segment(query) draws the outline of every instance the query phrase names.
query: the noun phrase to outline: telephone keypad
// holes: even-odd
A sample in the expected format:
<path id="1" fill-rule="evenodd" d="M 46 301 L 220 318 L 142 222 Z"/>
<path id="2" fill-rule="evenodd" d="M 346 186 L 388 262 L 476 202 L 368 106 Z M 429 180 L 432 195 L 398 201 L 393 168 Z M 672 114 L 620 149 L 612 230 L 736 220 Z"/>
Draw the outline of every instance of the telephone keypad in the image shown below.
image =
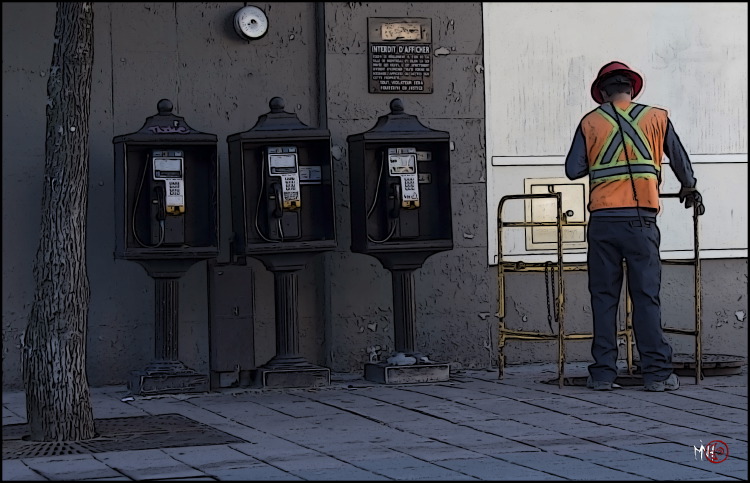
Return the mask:
<path id="1" fill-rule="evenodd" d="M 169 181 L 169 195 L 172 196 L 179 196 L 181 195 L 180 184 L 179 182 L 173 181 Z"/>

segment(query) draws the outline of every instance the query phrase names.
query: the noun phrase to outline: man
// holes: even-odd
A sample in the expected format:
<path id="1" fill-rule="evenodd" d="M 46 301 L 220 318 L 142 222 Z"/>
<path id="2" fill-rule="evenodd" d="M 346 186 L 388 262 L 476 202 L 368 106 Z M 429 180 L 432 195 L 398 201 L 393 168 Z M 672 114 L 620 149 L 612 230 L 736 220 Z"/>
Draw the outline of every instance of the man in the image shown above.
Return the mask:
<path id="1" fill-rule="evenodd" d="M 660 302 L 661 268 L 660 249 L 660 232 L 655 221 L 659 206 L 662 159 L 665 154 L 680 185 L 679 199 L 688 208 L 693 207 L 700 216 L 705 211 L 688 156 L 677 135 L 665 110 L 632 102 L 644 86 L 642 77 L 623 63 L 614 61 L 602 66 L 591 87 L 591 95 L 600 106 L 583 117 L 577 129 L 565 163 L 566 174 L 569 179 L 577 179 L 589 174 L 590 187 L 587 264 L 594 326 L 591 352 L 595 362 L 589 366 L 588 387 L 597 390 L 610 390 L 617 375 L 617 313 L 623 276 L 622 260 L 626 261 L 629 290 L 633 304 L 633 327 L 640 359 L 645 391 L 675 390 L 679 388 L 679 380 L 672 367 L 672 349 L 662 330 Z"/>

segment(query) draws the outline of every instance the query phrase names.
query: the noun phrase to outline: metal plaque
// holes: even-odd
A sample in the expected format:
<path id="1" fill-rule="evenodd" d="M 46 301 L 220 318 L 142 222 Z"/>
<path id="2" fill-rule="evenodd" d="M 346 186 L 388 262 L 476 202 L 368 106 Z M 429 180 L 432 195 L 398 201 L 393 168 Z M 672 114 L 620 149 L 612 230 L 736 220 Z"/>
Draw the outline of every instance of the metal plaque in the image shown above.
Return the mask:
<path id="1" fill-rule="evenodd" d="M 369 92 L 393 94 L 401 93 L 428 94 L 433 92 L 431 19 L 421 18 L 368 18 L 368 44 Z"/>

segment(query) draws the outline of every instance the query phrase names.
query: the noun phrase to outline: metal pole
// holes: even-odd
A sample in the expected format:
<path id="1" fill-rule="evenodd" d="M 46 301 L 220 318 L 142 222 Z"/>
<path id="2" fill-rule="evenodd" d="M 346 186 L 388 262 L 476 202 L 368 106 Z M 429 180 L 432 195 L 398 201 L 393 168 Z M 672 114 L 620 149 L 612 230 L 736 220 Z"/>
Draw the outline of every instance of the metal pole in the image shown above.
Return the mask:
<path id="1" fill-rule="evenodd" d="M 402 352 L 406 354 L 413 354 L 415 350 L 416 331 L 415 327 L 416 323 L 416 309 L 415 296 L 414 269 L 392 269 L 392 276 L 393 303 L 394 321 L 394 343 L 396 352 Z"/>
<path id="2" fill-rule="evenodd" d="M 694 205 L 693 210 L 694 246 L 694 273 L 695 295 L 695 358 L 696 362 L 695 373 L 695 377 L 696 385 L 700 384 L 702 376 L 702 334 L 701 295 L 701 267 L 699 247 L 699 229 L 697 205 Z"/>
<path id="3" fill-rule="evenodd" d="M 505 362 L 504 352 L 505 340 L 505 285 L 504 280 L 505 274 L 502 259 L 503 250 L 502 241 L 502 216 L 501 216 L 504 200 L 501 200 L 498 206 L 497 215 L 498 261 L 498 321 L 498 379 L 503 379 Z"/>
<path id="4" fill-rule="evenodd" d="M 298 280 L 296 271 L 273 270 L 274 283 L 276 338 L 276 355 L 263 366 L 268 369 L 282 368 L 286 369 L 302 367 L 310 364 L 299 354 L 298 309 Z"/>
<path id="5" fill-rule="evenodd" d="M 624 279 L 625 287 L 625 326 L 626 348 L 626 359 L 628 367 L 628 374 L 632 376 L 633 374 L 633 332 L 632 325 L 633 307 L 632 298 L 630 297 L 627 273 L 627 265 L 623 264 Z"/>
<path id="6" fill-rule="evenodd" d="M 155 326 L 154 349 L 155 359 L 158 361 L 178 361 L 178 310 L 179 300 L 178 298 L 179 278 L 169 278 L 157 277 L 155 280 Z"/>
<path id="7" fill-rule="evenodd" d="M 563 262 L 562 239 L 562 224 L 563 220 L 562 205 L 562 194 L 555 191 L 557 208 L 557 246 L 558 268 L 558 291 L 556 303 L 558 310 L 558 383 L 559 388 L 563 388 L 564 384 L 565 348 L 564 344 L 564 306 L 563 301 L 564 297 L 563 280 Z"/>

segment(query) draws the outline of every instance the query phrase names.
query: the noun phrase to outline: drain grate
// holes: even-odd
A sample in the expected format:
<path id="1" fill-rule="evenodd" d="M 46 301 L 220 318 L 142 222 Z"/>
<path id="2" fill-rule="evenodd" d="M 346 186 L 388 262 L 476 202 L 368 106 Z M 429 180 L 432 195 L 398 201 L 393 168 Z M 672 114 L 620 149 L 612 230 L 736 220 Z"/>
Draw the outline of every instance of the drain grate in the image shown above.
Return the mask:
<path id="1" fill-rule="evenodd" d="M 7 441 L 3 440 L 3 459 L 33 458 L 38 457 L 45 457 L 63 455 L 86 454 L 91 453 L 87 449 L 74 442 L 34 442 L 20 441 L 20 444 L 14 445 L 15 441 Z"/>
<path id="2" fill-rule="evenodd" d="M 736 356 L 713 354 L 702 354 L 702 369 L 704 376 L 723 375 L 736 375 L 741 373 L 742 369 L 746 362 L 743 356 Z M 696 367 L 695 361 L 695 357 L 687 354 L 676 354 L 673 358 L 674 362 L 675 370 L 679 375 L 693 375 Z"/>
<path id="3" fill-rule="evenodd" d="M 702 372 L 705 377 L 711 376 L 734 375 L 740 374 L 746 362 L 745 358 L 741 356 L 737 356 L 716 354 L 702 354 Z M 695 356 L 690 354 L 673 354 L 673 363 L 674 371 L 680 376 L 694 376 L 696 367 L 695 360 Z M 635 361 L 638 370 L 640 370 L 640 361 Z"/>
<path id="4" fill-rule="evenodd" d="M 243 440 L 199 422 L 178 414 L 159 415 L 100 419 L 94 420 L 98 435 L 95 439 L 72 442 L 34 442 L 23 439 L 28 435 L 28 424 L 21 424 L 3 426 L 3 460 L 77 454 L 85 454 L 106 452 L 192 446 L 204 446 L 245 442 Z"/>
<path id="5" fill-rule="evenodd" d="M 741 374 L 743 368 L 747 363 L 744 357 L 740 356 L 709 354 L 702 354 L 702 372 L 704 377 L 735 375 Z M 673 364 L 674 372 L 681 376 L 694 376 L 695 372 L 695 356 L 687 354 L 673 354 Z M 625 374 L 619 374 L 614 382 L 622 386 L 643 385 L 642 375 L 640 373 L 640 361 L 633 361 L 637 372 L 633 375 Z M 588 376 L 564 377 L 564 385 L 569 386 L 585 386 Z M 546 384 L 558 384 L 558 378 L 541 381 Z"/>

